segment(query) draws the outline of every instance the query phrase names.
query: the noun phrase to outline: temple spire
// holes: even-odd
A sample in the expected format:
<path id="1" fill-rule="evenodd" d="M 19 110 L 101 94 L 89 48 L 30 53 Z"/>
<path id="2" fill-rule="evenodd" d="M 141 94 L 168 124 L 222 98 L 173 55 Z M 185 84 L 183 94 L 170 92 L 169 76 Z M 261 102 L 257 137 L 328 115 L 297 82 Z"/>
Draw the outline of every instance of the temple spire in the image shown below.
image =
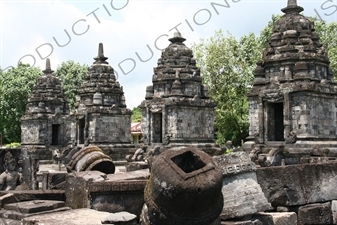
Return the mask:
<path id="1" fill-rule="evenodd" d="M 45 70 L 41 71 L 45 74 L 50 74 L 54 72 L 55 71 L 51 70 L 51 67 L 50 60 L 48 57 L 46 60 L 46 66 Z"/>
<path id="2" fill-rule="evenodd" d="M 297 5 L 297 0 L 288 0 L 288 3 L 286 8 L 281 9 L 281 11 L 287 14 L 290 13 L 299 13 L 303 11 L 304 10 L 303 7 Z"/>
<path id="3" fill-rule="evenodd" d="M 175 32 L 174 35 L 174 37 L 169 39 L 170 42 L 173 43 L 183 43 L 186 39 L 182 37 L 181 33 L 179 32 Z"/>
<path id="4" fill-rule="evenodd" d="M 108 59 L 108 58 L 104 56 L 104 54 L 103 43 L 99 43 L 98 51 L 98 55 L 95 59 L 94 57 L 95 61 L 94 64 L 107 64 L 109 63 L 105 61 Z"/>

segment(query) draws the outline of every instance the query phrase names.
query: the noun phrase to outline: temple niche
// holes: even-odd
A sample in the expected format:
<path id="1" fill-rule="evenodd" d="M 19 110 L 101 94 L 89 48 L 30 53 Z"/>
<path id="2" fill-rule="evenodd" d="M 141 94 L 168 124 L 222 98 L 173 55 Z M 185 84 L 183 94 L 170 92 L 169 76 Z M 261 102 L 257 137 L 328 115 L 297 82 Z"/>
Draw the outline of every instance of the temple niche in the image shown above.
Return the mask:
<path id="1" fill-rule="evenodd" d="M 180 33 L 176 32 L 173 38 L 168 39 L 171 43 L 162 53 L 161 58 L 159 58 L 157 67 L 154 68 L 153 85 L 147 86 L 145 100 L 141 103 L 140 107 L 142 115 L 142 122 L 143 138 L 144 144 L 151 146 L 166 146 L 168 147 L 181 146 L 189 144 L 193 144 L 207 152 L 213 152 L 217 147 L 214 143 L 214 110 L 215 104 L 208 96 L 208 91 L 207 86 L 203 85 L 199 69 L 196 65 L 192 50 L 185 46 L 184 42 L 186 39 L 182 37 Z"/>
<path id="2" fill-rule="evenodd" d="M 337 129 L 337 87 L 334 81 L 329 59 L 325 48 L 319 41 L 319 37 L 314 28 L 314 23 L 301 14 L 303 8 L 297 5 L 297 0 L 288 0 L 288 6 L 282 9 L 285 14 L 275 23 L 272 34 L 269 40 L 269 44 L 263 53 L 263 60 L 257 64 L 254 74 L 254 83 L 248 94 L 249 104 L 249 117 L 250 123 L 248 140 L 243 147 L 248 150 L 254 148 L 264 154 L 268 154 L 272 148 L 283 150 L 286 164 L 297 163 L 300 157 L 313 155 L 318 156 L 337 156 L 337 143 L 336 139 Z"/>
<path id="3" fill-rule="evenodd" d="M 77 146 L 95 145 L 97 146 L 107 153 L 118 144 L 118 148 L 122 151 L 123 149 L 127 153 L 128 148 L 132 147 L 130 143 L 131 110 L 126 107 L 125 98 L 123 88 L 116 79 L 113 68 L 106 61 L 108 58 L 104 56 L 102 42 L 99 45 L 98 55 L 95 59 L 93 65 L 88 68 L 88 72 L 78 90 L 76 107 L 72 113 L 73 119 L 71 126 L 71 139 Z"/>
<path id="4" fill-rule="evenodd" d="M 50 147 L 61 148 L 69 144 L 70 140 L 68 117 L 69 111 L 68 104 L 63 92 L 60 79 L 53 75 L 53 71 L 50 66 L 50 60 L 46 59 L 46 68 L 41 76 L 37 78 L 36 83 L 27 102 L 25 114 L 21 119 L 21 143 L 22 149 L 29 149 L 39 155 L 39 160 L 51 160 L 51 152 Z"/>

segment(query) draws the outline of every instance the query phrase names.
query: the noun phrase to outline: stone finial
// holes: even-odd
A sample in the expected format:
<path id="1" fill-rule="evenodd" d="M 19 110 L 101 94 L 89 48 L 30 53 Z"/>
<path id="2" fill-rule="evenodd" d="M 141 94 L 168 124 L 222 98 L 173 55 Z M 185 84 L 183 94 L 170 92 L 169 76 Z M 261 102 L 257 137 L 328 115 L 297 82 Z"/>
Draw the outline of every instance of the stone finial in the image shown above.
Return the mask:
<path id="1" fill-rule="evenodd" d="M 303 7 L 298 6 L 297 4 L 297 0 L 288 0 L 288 3 L 286 8 L 281 9 L 281 11 L 287 14 L 290 13 L 299 13 L 303 11 L 304 10 Z"/>
<path id="2" fill-rule="evenodd" d="M 46 60 L 46 66 L 45 70 L 41 71 L 45 74 L 50 74 L 54 72 L 55 71 L 51 70 L 51 67 L 50 60 L 48 57 Z"/>
<path id="3" fill-rule="evenodd" d="M 174 37 L 169 39 L 170 42 L 173 43 L 183 43 L 186 39 L 182 37 L 181 33 L 179 32 L 175 32 L 174 35 Z"/>
<path id="4" fill-rule="evenodd" d="M 109 63 L 105 61 L 108 59 L 108 58 L 104 56 L 103 43 L 99 43 L 98 51 L 98 55 L 95 59 L 94 57 L 95 61 L 94 64 L 107 64 Z"/>

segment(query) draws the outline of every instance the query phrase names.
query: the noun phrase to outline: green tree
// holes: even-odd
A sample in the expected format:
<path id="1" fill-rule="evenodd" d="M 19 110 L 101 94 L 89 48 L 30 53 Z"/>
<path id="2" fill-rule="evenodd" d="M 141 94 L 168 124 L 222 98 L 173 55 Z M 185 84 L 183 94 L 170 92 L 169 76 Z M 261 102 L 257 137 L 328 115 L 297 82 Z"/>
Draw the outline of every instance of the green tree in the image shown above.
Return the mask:
<path id="1" fill-rule="evenodd" d="M 87 72 L 87 65 L 83 64 L 83 65 L 80 64 L 70 60 L 62 63 L 57 68 L 55 72 L 55 76 L 59 77 L 61 79 L 62 83 L 62 87 L 65 95 L 68 101 L 71 110 L 72 109 L 73 109 L 75 105 L 76 101 L 76 96 L 78 88 L 83 80 L 83 79 Z"/>
<path id="2" fill-rule="evenodd" d="M 136 107 L 135 106 L 132 110 L 131 118 L 131 122 L 141 122 L 141 113 L 140 108 Z"/>
<path id="3" fill-rule="evenodd" d="M 262 60 L 262 53 L 267 46 L 275 23 L 282 15 L 273 15 L 271 19 L 266 26 L 260 33 L 259 37 L 251 33 L 238 38 L 229 33 L 225 34 L 221 31 L 216 31 L 212 37 L 206 40 L 202 38 L 199 43 L 193 45 L 192 47 L 203 77 L 203 81 L 209 86 L 209 91 L 210 97 L 216 102 L 215 115 L 215 126 L 217 141 L 219 144 L 224 141 L 231 140 L 234 145 L 240 145 L 243 140 L 248 134 L 249 123 L 248 120 L 248 104 L 246 94 L 252 84 L 253 78 L 253 72 L 258 61 Z M 337 23 L 327 23 L 316 18 L 308 18 L 314 21 L 316 30 L 320 37 L 321 43 L 325 45 L 328 52 L 335 78 L 337 78 L 337 41 L 335 38 L 337 35 Z"/>
<path id="4" fill-rule="evenodd" d="M 36 79 L 41 73 L 40 69 L 36 67 L 32 67 L 28 64 L 24 64 L 20 62 L 17 67 L 12 68 L 8 70 L 0 72 L 0 132 L 3 136 L 3 144 L 6 144 L 14 142 L 20 142 L 21 138 L 21 126 L 20 119 L 24 114 L 28 98 L 35 83 Z"/>
<path id="5" fill-rule="evenodd" d="M 216 104 L 215 115 L 215 127 L 217 131 L 217 143 L 227 140 L 232 140 L 234 145 L 240 145 L 242 140 L 247 134 L 249 125 L 248 120 L 248 107 L 246 95 L 249 86 L 253 79 L 253 72 L 257 59 L 261 57 L 259 39 L 252 33 L 244 36 L 238 40 L 230 33 L 225 34 L 220 30 L 215 33 L 209 40 L 201 39 L 200 43 L 193 46 L 194 53 L 201 70 L 204 81 L 209 87 L 209 94 Z"/>

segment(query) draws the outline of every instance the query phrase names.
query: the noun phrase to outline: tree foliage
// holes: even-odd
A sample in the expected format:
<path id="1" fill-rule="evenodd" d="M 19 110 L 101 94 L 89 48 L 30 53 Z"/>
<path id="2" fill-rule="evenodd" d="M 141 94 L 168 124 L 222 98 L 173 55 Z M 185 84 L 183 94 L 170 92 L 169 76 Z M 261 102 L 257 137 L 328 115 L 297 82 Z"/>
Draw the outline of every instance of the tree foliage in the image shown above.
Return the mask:
<path id="1" fill-rule="evenodd" d="M 59 77 L 61 79 L 62 83 L 62 87 L 65 95 L 68 101 L 71 110 L 72 109 L 73 109 L 75 105 L 76 101 L 76 96 L 78 88 L 82 82 L 85 75 L 86 75 L 87 71 L 87 65 L 83 64 L 83 65 L 80 64 L 70 60 L 62 63 L 57 68 L 55 72 L 55 76 Z"/>
<path id="2" fill-rule="evenodd" d="M 140 108 L 136 107 L 135 106 L 132 110 L 131 118 L 131 122 L 141 122 L 141 113 Z"/>
<path id="3" fill-rule="evenodd" d="M 19 63 L 18 66 L 5 71 L 0 71 L 0 132 L 3 136 L 3 143 L 6 144 L 14 142 L 20 142 L 21 138 L 21 126 L 20 119 L 24 114 L 28 98 L 35 83 L 36 79 L 41 73 L 40 68 L 32 67 L 28 64 Z"/>
<path id="4" fill-rule="evenodd" d="M 203 77 L 203 81 L 209 86 L 209 91 L 210 97 L 216 102 L 215 115 L 215 126 L 217 141 L 220 144 L 228 140 L 232 141 L 234 145 L 240 145 L 243 140 L 248 134 L 249 123 L 248 120 L 248 104 L 246 94 L 252 84 L 253 78 L 253 72 L 258 61 L 262 60 L 262 54 L 264 49 L 268 46 L 268 42 L 272 32 L 273 26 L 277 20 L 282 16 L 280 15 L 273 15 L 265 28 L 261 31 L 259 36 L 255 36 L 252 32 L 239 38 L 237 38 L 228 32 L 225 34 L 221 30 L 216 32 L 210 39 L 201 39 L 199 43 L 193 45 L 192 47 Z M 321 43 L 325 45 L 328 51 L 333 71 L 335 75 L 335 80 L 337 77 L 337 41 L 335 38 L 337 35 L 337 23 L 331 23 L 329 24 L 324 21 L 320 21 L 316 18 L 310 18 L 315 24 L 316 29 L 321 39 Z"/>

